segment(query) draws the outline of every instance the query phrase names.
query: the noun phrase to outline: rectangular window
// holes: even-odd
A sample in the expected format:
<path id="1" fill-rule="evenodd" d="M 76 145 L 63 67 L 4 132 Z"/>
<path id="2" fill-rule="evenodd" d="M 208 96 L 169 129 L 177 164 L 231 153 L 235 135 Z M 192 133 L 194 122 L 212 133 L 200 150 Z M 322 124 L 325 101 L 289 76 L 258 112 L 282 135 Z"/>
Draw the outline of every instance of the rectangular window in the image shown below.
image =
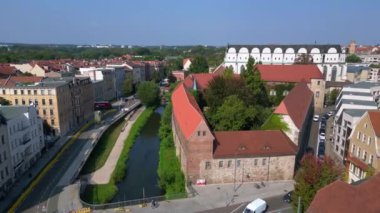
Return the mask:
<path id="1" fill-rule="evenodd" d="M 54 119 L 51 119 L 51 125 L 55 125 Z"/>
<path id="2" fill-rule="evenodd" d="M 45 99 L 42 99 L 42 105 L 45 105 L 46 104 Z"/>
<path id="3" fill-rule="evenodd" d="M 45 95 L 45 92 L 42 88 L 41 93 L 41 95 Z"/>
<path id="4" fill-rule="evenodd" d="M 363 161 L 365 162 L 367 159 L 367 152 L 365 150 L 363 153 Z"/>
<path id="5" fill-rule="evenodd" d="M 320 93 L 318 90 L 316 93 L 316 98 L 318 98 Z"/>
<path id="6" fill-rule="evenodd" d="M 51 99 L 49 99 L 49 105 L 53 105 L 53 100 Z"/>
<path id="7" fill-rule="evenodd" d="M 360 147 L 358 147 L 357 156 L 359 158 L 360 158 L 361 150 L 360 152 Z"/>
<path id="8" fill-rule="evenodd" d="M 5 170 L 6 176 L 10 176 L 9 175 L 8 167 L 6 165 Z"/>
<path id="9" fill-rule="evenodd" d="M 320 85 L 320 81 L 317 81 L 317 85 Z"/>
<path id="10" fill-rule="evenodd" d="M 211 163 L 208 161 L 206 161 L 205 164 L 205 169 L 211 169 Z"/>
<path id="11" fill-rule="evenodd" d="M 1 138 L 2 144 L 4 145 L 5 144 L 4 135 L 2 135 Z"/>
<path id="12" fill-rule="evenodd" d="M 197 131 L 197 135 L 200 136 L 201 134 L 201 132 L 199 131 Z"/>
<path id="13" fill-rule="evenodd" d="M 372 165 L 373 161 L 373 157 L 374 159 L 373 155 L 370 155 L 369 160 L 369 164 Z"/>
<path id="14" fill-rule="evenodd" d="M 361 138 L 361 133 L 359 132 L 358 131 L 357 138 L 358 139 L 360 140 Z"/>
<path id="15" fill-rule="evenodd" d="M 365 142 L 366 140 L 366 136 L 367 135 L 363 134 L 362 142 Z"/>
<path id="16" fill-rule="evenodd" d="M 48 95 L 51 95 L 51 90 L 50 89 L 47 91 Z"/>
<path id="17" fill-rule="evenodd" d="M 43 109 L 43 115 L 46 116 L 46 111 L 47 110 Z"/>
<path id="18" fill-rule="evenodd" d="M 28 95 L 31 95 L 31 90 L 27 90 Z"/>
<path id="19" fill-rule="evenodd" d="M 228 161 L 227 167 L 230 168 L 231 166 L 232 162 L 233 161 L 229 160 Z"/>
<path id="20" fill-rule="evenodd" d="M 371 137 L 368 137 L 368 145 L 371 145 Z"/>
<path id="21" fill-rule="evenodd" d="M 223 161 L 219 161 L 219 168 L 222 168 L 223 166 Z"/>
<path id="22" fill-rule="evenodd" d="M 20 90 L 22 96 L 23 94 L 24 96 L 24 90 Z"/>
<path id="23" fill-rule="evenodd" d="M 264 159 L 266 158 L 262 159 L 262 165 L 265 166 L 266 164 L 266 159 Z"/>
<path id="24" fill-rule="evenodd" d="M 3 89 L 2 92 L 4 96 L 6 94 L 6 90 Z"/>
<path id="25" fill-rule="evenodd" d="M 53 116 L 54 114 L 53 109 L 50 109 L 50 115 Z"/>
<path id="26" fill-rule="evenodd" d="M 14 94 L 17 95 L 18 94 L 16 89 L 15 91 L 14 89 Z"/>
<path id="27" fill-rule="evenodd" d="M 254 159 L 254 166 L 257 166 L 258 162 L 258 159 Z"/>
<path id="28" fill-rule="evenodd" d="M 15 99 L 15 105 L 18 105 L 18 99 Z"/>
<path id="29" fill-rule="evenodd" d="M 37 90 L 33 90 L 33 94 L 36 95 L 37 95 Z"/>
<path id="30" fill-rule="evenodd" d="M 236 163 L 236 167 L 240 167 L 240 165 L 241 161 L 239 160 L 237 160 Z"/>
<path id="31" fill-rule="evenodd" d="M 352 152 L 350 153 L 355 154 L 355 150 L 356 148 L 354 144 L 352 147 Z"/>

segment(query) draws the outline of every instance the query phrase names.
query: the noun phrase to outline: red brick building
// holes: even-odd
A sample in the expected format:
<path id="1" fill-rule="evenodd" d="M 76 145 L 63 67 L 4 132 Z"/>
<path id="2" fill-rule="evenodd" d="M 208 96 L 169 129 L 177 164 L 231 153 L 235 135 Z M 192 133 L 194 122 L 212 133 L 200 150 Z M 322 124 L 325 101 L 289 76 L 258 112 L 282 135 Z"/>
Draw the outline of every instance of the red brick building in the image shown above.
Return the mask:
<path id="1" fill-rule="evenodd" d="M 195 182 L 199 179 L 204 179 L 209 183 L 224 183 L 261 181 L 284 180 L 292 180 L 294 172 L 295 158 L 297 150 L 296 146 L 281 130 L 235 131 L 227 131 L 213 132 L 210 128 L 202 112 L 193 96 L 187 90 L 187 88 L 193 88 L 194 84 L 201 90 L 207 89 L 208 80 L 212 79 L 212 75 L 204 74 L 197 74 L 189 77 L 174 90 L 172 97 L 173 111 L 172 120 L 173 136 L 176 149 L 176 153 L 180 160 L 182 170 L 185 174 L 187 181 Z"/>

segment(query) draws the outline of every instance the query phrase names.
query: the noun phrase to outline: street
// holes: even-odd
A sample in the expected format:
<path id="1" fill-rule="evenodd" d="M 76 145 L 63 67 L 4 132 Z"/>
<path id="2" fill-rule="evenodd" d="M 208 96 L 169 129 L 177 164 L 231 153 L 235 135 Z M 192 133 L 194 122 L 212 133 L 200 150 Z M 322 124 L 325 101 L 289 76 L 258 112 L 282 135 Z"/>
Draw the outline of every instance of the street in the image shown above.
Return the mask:
<path id="1" fill-rule="evenodd" d="M 46 174 L 20 206 L 17 210 L 17 212 L 56 212 L 58 209 L 59 194 L 63 191 L 66 184 L 62 184 L 62 182 L 70 182 L 70 178 L 73 174 L 73 171 L 68 172 L 71 174 L 66 174 L 74 163 L 80 164 L 77 159 L 79 155 L 79 157 L 84 158 L 83 151 L 87 150 L 92 146 L 91 142 L 92 142 L 91 138 L 94 133 L 99 132 L 101 127 L 97 125 L 92 125 L 87 131 L 83 132 L 75 142 L 70 146 L 68 148 L 53 166 Z M 111 122 L 113 118 L 119 115 L 117 111 L 111 113 L 107 115 L 107 118 L 105 118 L 104 126 Z M 75 209 L 76 205 L 71 207 Z"/>
<path id="2" fill-rule="evenodd" d="M 292 207 L 291 204 L 283 202 L 282 199 L 283 195 L 279 195 L 281 196 L 268 197 L 270 198 L 263 199 L 267 202 L 268 208 L 266 212 L 269 213 L 273 212 L 290 213 L 294 212 Z M 243 202 L 245 203 L 236 204 L 226 207 L 218 208 L 200 212 L 201 213 L 239 213 L 243 212 L 245 208 L 248 204 L 250 202 Z"/>

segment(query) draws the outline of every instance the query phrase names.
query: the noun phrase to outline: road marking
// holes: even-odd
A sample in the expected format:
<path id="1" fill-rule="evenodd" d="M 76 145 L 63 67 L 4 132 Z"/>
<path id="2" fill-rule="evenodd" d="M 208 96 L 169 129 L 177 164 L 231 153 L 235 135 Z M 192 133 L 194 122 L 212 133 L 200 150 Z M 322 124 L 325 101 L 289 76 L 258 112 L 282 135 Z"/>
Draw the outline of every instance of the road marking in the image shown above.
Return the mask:
<path id="1" fill-rule="evenodd" d="M 243 206 L 247 204 L 245 203 L 243 203 L 240 205 L 232 211 L 230 212 L 233 213 L 235 212 Z"/>

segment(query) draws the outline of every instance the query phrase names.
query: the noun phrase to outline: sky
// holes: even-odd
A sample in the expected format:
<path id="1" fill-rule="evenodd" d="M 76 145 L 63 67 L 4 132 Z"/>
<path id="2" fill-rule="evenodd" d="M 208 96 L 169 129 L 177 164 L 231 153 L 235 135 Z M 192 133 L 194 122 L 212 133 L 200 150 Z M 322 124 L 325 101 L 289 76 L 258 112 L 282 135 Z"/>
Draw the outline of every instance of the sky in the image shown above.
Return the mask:
<path id="1" fill-rule="evenodd" d="M 179 0 L 0 0 L 0 42 L 52 44 L 113 44 L 136 45 L 211 45 L 224 46 L 228 44 L 296 44 L 316 43 L 320 44 L 335 43 L 347 45 L 352 39 L 361 44 L 380 44 L 380 18 L 379 14 L 380 1 L 374 0 L 230 0 L 193 0 L 189 1 Z"/>

